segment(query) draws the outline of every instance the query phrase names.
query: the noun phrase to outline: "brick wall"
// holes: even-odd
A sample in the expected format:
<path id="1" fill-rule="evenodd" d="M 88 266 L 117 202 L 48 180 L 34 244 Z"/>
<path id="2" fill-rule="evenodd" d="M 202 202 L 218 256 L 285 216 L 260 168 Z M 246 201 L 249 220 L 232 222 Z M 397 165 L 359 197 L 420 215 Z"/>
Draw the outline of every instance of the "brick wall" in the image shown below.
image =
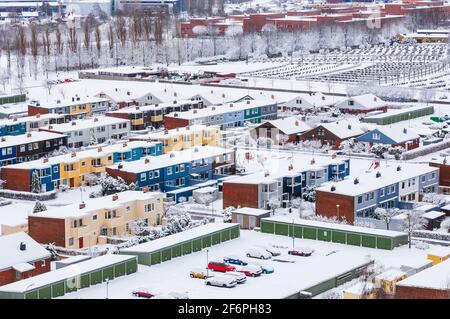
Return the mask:
<path id="1" fill-rule="evenodd" d="M 450 165 L 446 165 L 437 163 L 429 163 L 430 166 L 439 168 L 439 185 L 444 186 L 450 186 Z"/>
<path id="2" fill-rule="evenodd" d="M 224 182 L 223 187 L 223 208 L 227 207 L 232 206 L 236 208 L 239 206 L 244 207 L 258 208 L 258 185 L 254 184 L 241 184 Z"/>
<path id="3" fill-rule="evenodd" d="M 29 105 L 28 106 L 28 116 L 34 116 L 38 114 L 47 114 L 49 113 L 47 108 L 40 107 Z"/>
<path id="4" fill-rule="evenodd" d="M 116 169 L 114 169 L 106 167 L 106 173 L 114 177 L 120 177 L 124 179 L 128 184 L 131 183 L 137 183 L 137 178 L 135 173 L 131 173 L 129 172 Z"/>
<path id="5" fill-rule="evenodd" d="M 0 286 L 15 282 L 16 281 L 45 273 L 50 271 L 51 258 L 50 257 L 46 259 L 45 260 L 45 264 L 43 267 L 41 260 L 40 260 L 34 262 L 35 269 L 33 270 L 22 273 L 22 275 L 20 279 L 16 279 L 16 271 L 12 268 L 7 269 L 3 271 L 0 271 Z"/>
<path id="6" fill-rule="evenodd" d="M 396 285 L 396 291 L 395 298 L 398 299 L 450 299 L 450 289 L 441 289 L 443 290 L 435 289 L 417 287 L 402 286 Z"/>
<path id="7" fill-rule="evenodd" d="M 65 247 L 65 219 L 50 218 L 40 217 L 32 215 L 28 217 L 28 234 L 35 240 L 40 243 L 44 244 L 49 243 L 53 243 L 57 246 Z"/>
<path id="8" fill-rule="evenodd" d="M 348 223 L 353 224 L 354 220 L 354 197 L 328 192 L 316 191 L 316 215 L 319 215 L 329 217 L 334 217 L 334 216 L 342 218 L 345 217 Z M 339 217 L 338 214 L 336 204 L 337 206 L 339 203 Z"/>
<path id="9" fill-rule="evenodd" d="M 185 119 L 182 119 L 170 116 L 171 117 L 165 116 L 164 117 L 164 126 L 166 130 L 168 130 L 178 128 L 185 127 L 189 125 L 189 121 Z"/>
<path id="10" fill-rule="evenodd" d="M 3 167 L 0 172 L 1 179 L 7 181 L 4 185 L 5 190 L 6 189 L 29 192 L 31 183 L 30 178 L 30 174 L 28 170 L 22 169 L 15 169 Z"/>

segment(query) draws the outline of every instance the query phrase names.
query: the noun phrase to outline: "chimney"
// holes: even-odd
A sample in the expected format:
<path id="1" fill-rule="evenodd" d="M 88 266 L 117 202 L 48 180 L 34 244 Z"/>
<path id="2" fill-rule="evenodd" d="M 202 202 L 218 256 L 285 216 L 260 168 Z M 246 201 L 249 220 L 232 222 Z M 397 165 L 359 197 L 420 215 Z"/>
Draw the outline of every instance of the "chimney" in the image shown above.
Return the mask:
<path id="1" fill-rule="evenodd" d="M 43 163 L 48 163 L 48 158 L 46 157 L 43 158 Z"/>
<path id="2" fill-rule="evenodd" d="M 6 140 L 6 138 L 5 137 L 1 137 L 1 142 L 5 142 Z"/>
<path id="3" fill-rule="evenodd" d="M 83 209 L 87 206 L 86 205 L 84 201 L 79 204 L 79 209 Z"/>
<path id="4" fill-rule="evenodd" d="M 21 242 L 20 245 L 20 249 L 21 251 L 25 251 L 26 249 L 26 244 L 23 242 Z"/>
<path id="5" fill-rule="evenodd" d="M 177 92 L 174 92 L 173 95 L 175 98 L 177 96 Z"/>
<path id="6" fill-rule="evenodd" d="M 76 101 L 75 100 L 74 96 L 73 98 L 72 96 L 72 102 Z M 59 103 L 58 101 L 57 103 Z"/>
<path id="7" fill-rule="evenodd" d="M 127 90 L 127 95 L 130 96 L 130 92 L 128 91 Z"/>
<path id="8" fill-rule="evenodd" d="M 167 92 L 167 89 L 165 87 L 164 92 Z"/>
<path id="9" fill-rule="evenodd" d="M 142 189 L 143 193 L 147 193 L 149 190 L 147 186 L 144 186 Z"/>
<path id="10" fill-rule="evenodd" d="M 315 164 L 315 159 L 313 159 L 315 158 L 311 159 L 310 164 L 313 165 Z"/>
<path id="11" fill-rule="evenodd" d="M 289 172 L 290 171 L 293 170 L 293 166 L 291 163 L 288 167 Z"/>
<path id="12" fill-rule="evenodd" d="M 94 122 L 98 122 L 98 118 L 94 118 Z"/>
<path id="13" fill-rule="evenodd" d="M 173 104 L 177 104 L 177 100 L 175 100 L 174 99 Z"/>
<path id="14" fill-rule="evenodd" d="M 377 102 L 377 97 L 374 97 L 374 102 Z"/>
<path id="15" fill-rule="evenodd" d="M 14 117 L 13 120 L 13 122 L 17 122 L 18 118 L 17 120 L 17 117 Z"/>
<path id="16" fill-rule="evenodd" d="M 59 100 L 57 100 L 57 104 L 60 104 L 62 102 Z"/>
<path id="17" fill-rule="evenodd" d="M 336 153 L 333 153 L 331 157 L 333 159 L 335 159 L 337 157 Z"/>
<path id="18" fill-rule="evenodd" d="M 124 149 L 126 146 L 127 148 L 127 143 L 126 142 L 124 143 L 123 144 Z"/>
<path id="19" fill-rule="evenodd" d="M 168 130 L 166 128 L 164 131 L 165 136 L 166 135 L 168 134 Z"/>
<path id="20" fill-rule="evenodd" d="M 157 103 L 153 106 L 158 107 L 160 105 Z"/>
<path id="21" fill-rule="evenodd" d="M 37 113 L 36 116 L 36 118 L 40 118 L 40 113 Z"/>
<path id="22" fill-rule="evenodd" d="M 348 124 L 348 129 L 351 130 L 352 128 L 351 124 Z"/>
<path id="23" fill-rule="evenodd" d="M 139 110 L 140 110 L 140 107 L 139 106 L 135 106 L 137 107 L 134 109 Z"/>
<path id="24" fill-rule="evenodd" d="M 27 138 L 33 137 L 32 136 L 31 132 L 30 131 L 28 134 L 27 132 Z"/>
<path id="25" fill-rule="evenodd" d="M 74 157 L 76 157 L 76 152 L 72 152 L 71 155 L 72 159 Z"/>
<path id="26" fill-rule="evenodd" d="M 376 174 L 376 178 L 377 178 L 381 177 L 381 173 L 378 171 Z"/>
<path id="27" fill-rule="evenodd" d="M 195 147 L 194 150 L 194 152 L 198 152 L 199 151 L 197 147 Z"/>
<path id="28" fill-rule="evenodd" d="M 53 127 L 54 126 L 50 125 L 49 124 L 48 129 L 53 129 Z"/>
<path id="29" fill-rule="evenodd" d="M 98 152 L 102 152 L 102 147 L 100 147 L 102 146 L 98 147 L 97 151 L 98 149 Z"/>
<path id="30" fill-rule="evenodd" d="M 214 105 L 211 109 L 213 110 L 211 111 L 215 111 L 216 109 L 216 107 Z"/>
<path id="31" fill-rule="evenodd" d="M 359 179 L 357 178 L 354 179 L 354 184 L 359 184 Z"/>
<path id="32" fill-rule="evenodd" d="M 336 188 L 334 185 L 330 187 L 332 188 L 331 189 L 330 188 L 331 192 L 333 192 L 337 189 Z"/>
<path id="33" fill-rule="evenodd" d="M 233 103 L 230 103 L 229 106 L 232 107 L 233 107 Z"/>
<path id="34" fill-rule="evenodd" d="M 226 96 L 224 92 L 222 95 L 222 98 L 225 98 Z"/>
<path id="35" fill-rule="evenodd" d="M 147 158 L 145 158 L 144 163 L 146 164 L 150 163 L 150 160 Z"/>
<path id="36" fill-rule="evenodd" d="M 264 177 L 268 177 L 270 175 L 269 171 L 267 171 L 264 173 Z"/>
<path id="37" fill-rule="evenodd" d="M 275 97 L 272 93 L 271 98 L 271 99 L 275 99 Z"/>
<path id="38" fill-rule="evenodd" d="M 399 166 L 401 165 L 397 166 L 397 171 L 401 171 L 401 166 Z"/>
<path id="39" fill-rule="evenodd" d="M 71 123 L 72 126 L 75 126 L 76 124 L 75 120 L 74 122 L 73 120 Z"/>
<path id="40" fill-rule="evenodd" d="M 212 90 L 210 92 L 212 95 L 214 91 Z"/>
<path id="41" fill-rule="evenodd" d="M 407 129 L 405 127 L 403 130 L 404 135 L 405 134 L 407 133 Z"/>
<path id="42" fill-rule="evenodd" d="M 112 197 L 112 201 L 114 201 L 118 200 L 118 194 L 114 194 Z"/>
<path id="43" fill-rule="evenodd" d="M 295 124 L 295 126 L 299 126 L 299 123 L 296 119 Z"/>

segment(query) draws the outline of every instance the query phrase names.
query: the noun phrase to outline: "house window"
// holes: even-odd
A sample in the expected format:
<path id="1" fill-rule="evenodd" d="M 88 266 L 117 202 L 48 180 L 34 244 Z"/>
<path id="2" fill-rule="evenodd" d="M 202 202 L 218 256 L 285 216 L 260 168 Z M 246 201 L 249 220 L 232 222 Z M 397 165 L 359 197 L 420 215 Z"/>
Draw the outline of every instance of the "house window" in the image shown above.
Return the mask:
<path id="1" fill-rule="evenodd" d="M 363 197 L 362 196 L 358 196 L 358 204 L 361 204 L 363 201 Z"/>
<path id="2" fill-rule="evenodd" d="M 53 168 L 53 172 L 56 173 L 58 173 L 58 166 L 54 166 Z"/>
<path id="3" fill-rule="evenodd" d="M 373 140 L 380 140 L 380 133 L 373 133 L 372 136 Z"/>
<path id="4" fill-rule="evenodd" d="M 29 144 L 28 145 L 28 150 L 31 151 L 32 151 L 33 147 L 32 143 L 31 143 Z"/>
<path id="5" fill-rule="evenodd" d="M 167 170 L 167 175 L 172 175 L 172 167 L 168 167 Z"/>
<path id="6" fill-rule="evenodd" d="M 395 185 L 393 185 L 389 188 L 391 189 L 391 193 L 394 193 L 395 191 Z"/>
<path id="7" fill-rule="evenodd" d="M 152 212 L 154 209 L 154 203 L 151 203 L 144 206 L 144 211 L 147 212 Z"/>
<path id="8" fill-rule="evenodd" d="M 434 172 L 432 172 L 431 177 L 431 179 L 435 179 L 436 177 L 436 173 Z"/>
<path id="9" fill-rule="evenodd" d="M 93 215 L 92 218 L 92 220 L 95 220 L 93 221 L 97 220 L 97 215 Z"/>
<path id="10" fill-rule="evenodd" d="M 20 152 L 25 152 L 25 145 L 21 145 L 20 148 Z M 1 155 L 6 155 L 6 149 L 1 150 L 5 152 L 1 152 L 3 153 L 5 153 Z"/>
<path id="11" fill-rule="evenodd" d="M 425 182 L 426 178 L 426 176 L 424 175 L 422 176 L 421 177 L 421 181 L 424 182 Z"/>
<path id="12" fill-rule="evenodd" d="M 175 173 L 178 173 L 179 171 L 179 166 L 175 166 Z"/>
<path id="13" fill-rule="evenodd" d="M 74 238 L 72 237 L 73 238 L 69 238 L 68 243 L 69 246 L 73 246 L 74 244 Z"/>
<path id="14" fill-rule="evenodd" d="M 141 181 L 145 181 L 146 179 L 146 175 L 147 174 L 143 173 L 141 175 Z"/>
<path id="15" fill-rule="evenodd" d="M 383 197 L 384 195 L 384 188 L 380 189 L 380 197 Z"/>
<path id="16" fill-rule="evenodd" d="M 45 267 L 46 265 L 46 260 L 44 259 L 45 260 L 41 260 L 41 267 Z"/>
<path id="17" fill-rule="evenodd" d="M 159 178 L 160 175 L 158 170 L 156 171 L 154 171 L 154 178 Z"/>

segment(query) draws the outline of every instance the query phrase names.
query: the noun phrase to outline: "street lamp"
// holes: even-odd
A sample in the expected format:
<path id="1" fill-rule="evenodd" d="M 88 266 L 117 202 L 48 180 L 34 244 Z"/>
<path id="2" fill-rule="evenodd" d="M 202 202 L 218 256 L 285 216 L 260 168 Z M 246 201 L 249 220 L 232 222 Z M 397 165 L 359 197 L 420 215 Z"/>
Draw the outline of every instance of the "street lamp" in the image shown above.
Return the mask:
<path id="1" fill-rule="evenodd" d="M 206 254 L 207 268 L 206 266 L 207 273 L 207 277 L 209 277 L 209 270 L 208 266 L 209 262 L 209 249 L 206 249 Z"/>
<path id="2" fill-rule="evenodd" d="M 105 279 L 106 285 L 106 299 L 109 299 L 109 278 L 107 278 Z"/>
<path id="3" fill-rule="evenodd" d="M 340 205 L 338 204 L 336 205 L 337 211 L 338 221 L 340 219 L 339 210 Z"/>

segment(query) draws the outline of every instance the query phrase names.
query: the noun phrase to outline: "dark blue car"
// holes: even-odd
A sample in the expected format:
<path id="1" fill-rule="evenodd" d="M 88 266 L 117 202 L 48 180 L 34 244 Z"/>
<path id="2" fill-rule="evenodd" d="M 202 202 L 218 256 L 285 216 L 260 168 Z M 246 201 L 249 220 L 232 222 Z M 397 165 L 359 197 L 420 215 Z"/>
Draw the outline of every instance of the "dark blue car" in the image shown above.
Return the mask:
<path id="1" fill-rule="evenodd" d="M 228 256 L 223 258 L 223 261 L 230 264 L 241 265 L 245 266 L 245 265 L 249 264 L 240 258 L 235 256 Z"/>

